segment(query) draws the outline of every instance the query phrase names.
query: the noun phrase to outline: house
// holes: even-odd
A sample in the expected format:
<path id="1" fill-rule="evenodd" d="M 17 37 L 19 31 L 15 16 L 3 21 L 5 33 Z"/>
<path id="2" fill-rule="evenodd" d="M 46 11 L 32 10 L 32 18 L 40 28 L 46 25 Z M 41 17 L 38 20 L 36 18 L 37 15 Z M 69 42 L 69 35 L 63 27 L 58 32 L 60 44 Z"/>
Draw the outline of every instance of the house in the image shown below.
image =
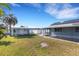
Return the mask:
<path id="1" fill-rule="evenodd" d="M 14 27 L 10 30 L 12 31 L 12 35 L 16 36 L 19 35 L 25 35 L 32 34 L 43 35 L 43 36 L 48 34 L 49 33 L 49 29 L 45 28 L 32 28 L 20 27 Z M 6 32 L 9 33 L 11 32 Z"/>
<path id="2" fill-rule="evenodd" d="M 12 31 L 12 35 L 16 35 L 14 36 L 21 35 L 25 35 L 29 34 L 29 29 L 24 27 L 14 27 L 10 30 Z"/>
<path id="3" fill-rule="evenodd" d="M 55 23 L 48 27 L 49 29 L 50 27 L 50 36 L 55 37 L 61 37 L 68 38 L 79 39 L 79 19 L 75 19 L 77 20 L 72 20 L 61 22 L 59 22 Z"/>
<path id="4" fill-rule="evenodd" d="M 12 35 L 16 35 L 15 36 L 19 35 L 23 35 L 34 34 L 40 34 L 41 32 L 40 28 L 32 28 L 20 27 L 13 27 L 11 31 L 12 31 Z"/>
<path id="5" fill-rule="evenodd" d="M 15 36 L 19 35 L 23 35 L 32 34 L 36 34 L 44 36 L 58 37 L 70 38 L 77 39 L 79 39 L 79 19 L 74 19 L 76 20 L 70 20 L 62 22 L 58 22 L 50 25 L 49 27 L 41 28 L 30 28 L 20 27 L 16 27 L 12 28 L 12 35 L 17 35 Z"/>

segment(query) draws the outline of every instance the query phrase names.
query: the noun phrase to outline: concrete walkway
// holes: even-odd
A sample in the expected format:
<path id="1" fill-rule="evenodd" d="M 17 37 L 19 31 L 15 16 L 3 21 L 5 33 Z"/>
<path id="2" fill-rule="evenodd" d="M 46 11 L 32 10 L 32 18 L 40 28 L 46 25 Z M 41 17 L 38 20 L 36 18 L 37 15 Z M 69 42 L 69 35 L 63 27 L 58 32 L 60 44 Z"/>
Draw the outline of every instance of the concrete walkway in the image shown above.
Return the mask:
<path id="1" fill-rule="evenodd" d="M 64 42 L 68 42 L 76 44 L 79 44 L 79 42 L 71 41 L 66 38 L 65 39 L 63 38 L 58 38 L 46 36 L 42 36 L 42 37 L 51 39 L 56 40 L 58 40 Z"/>

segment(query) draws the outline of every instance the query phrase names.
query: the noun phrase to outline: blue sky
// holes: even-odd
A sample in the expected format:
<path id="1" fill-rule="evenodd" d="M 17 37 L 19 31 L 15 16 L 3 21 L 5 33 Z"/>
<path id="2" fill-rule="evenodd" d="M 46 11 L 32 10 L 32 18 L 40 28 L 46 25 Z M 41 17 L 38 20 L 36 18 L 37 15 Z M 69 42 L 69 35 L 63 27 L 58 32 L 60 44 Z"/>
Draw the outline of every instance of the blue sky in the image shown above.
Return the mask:
<path id="1" fill-rule="evenodd" d="M 20 3 L 21 4 L 16 4 L 12 3 L 11 5 L 10 3 L 12 10 L 13 14 L 17 17 L 18 21 L 18 24 L 15 26 L 21 26 L 22 25 L 26 27 L 47 27 L 51 24 L 57 22 L 61 21 L 60 22 L 67 20 L 76 19 L 78 19 L 79 17 L 79 4 L 75 3 L 76 4 L 63 3 L 65 4 L 59 3 L 58 4 L 52 3 L 47 4 L 49 3 L 45 4 L 47 3 L 44 4 L 40 3 L 36 3 L 26 4 L 28 3 L 24 4 Z"/>

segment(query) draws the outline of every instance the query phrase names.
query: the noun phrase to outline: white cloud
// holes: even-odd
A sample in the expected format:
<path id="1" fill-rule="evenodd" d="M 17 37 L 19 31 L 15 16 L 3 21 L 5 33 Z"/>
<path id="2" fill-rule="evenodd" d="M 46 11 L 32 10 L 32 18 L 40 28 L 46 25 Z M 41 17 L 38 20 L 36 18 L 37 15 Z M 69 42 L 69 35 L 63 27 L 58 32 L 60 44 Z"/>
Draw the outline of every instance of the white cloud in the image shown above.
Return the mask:
<path id="1" fill-rule="evenodd" d="M 42 7 L 40 3 L 30 3 L 33 7 L 37 8 L 37 11 L 40 12 L 41 11 L 41 7 Z"/>
<path id="2" fill-rule="evenodd" d="M 47 4 L 45 10 L 45 12 L 57 18 L 57 19 L 61 19 L 74 18 L 78 17 L 78 13 L 77 12 L 79 11 L 79 7 L 73 8 L 72 5 L 68 4 L 62 4 L 62 8 L 60 10 L 58 9 L 59 5 L 55 4 Z"/>
<path id="3" fill-rule="evenodd" d="M 72 5 L 71 5 L 67 3 L 63 4 L 61 5 L 63 5 L 63 9 L 68 9 L 72 8 Z"/>
<path id="4" fill-rule="evenodd" d="M 31 5 L 37 8 L 40 8 L 41 6 L 41 4 L 39 3 L 30 3 Z"/>
<path id="5" fill-rule="evenodd" d="M 46 4 L 45 7 L 45 12 L 49 13 L 51 15 L 56 15 L 58 11 L 57 7 L 56 9 L 56 4 Z"/>
<path id="6" fill-rule="evenodd" d="M 39 3 L 30 3 L 32 6 L 37 8 L 39 10 L 37 11 L 43 10 L 47 13 L 54 17 L 58 19 L 63 19 L 74 18 L 78 17 L 79 14 L 77 12 L 79 11 L 79 7 L 74 7 L 74 9 L 72 5 L 67 3 L 63 3 L 59 4 L 60 3 L 55 4 L 57 3 L 52 3 L 44 4 L 43 8 L 44 6 L 44 9 L 40 9 L 42 8 L 42 5 Z M 16 4 L 14 3 L 11 5 L 15 6 L 20 7 L 20 4 Z M 28 5 L 27 3 L 26 5 Z"/>
<path id="7" fill-rule="evenodd" d="M 21 7 L 21 5 L 20 4 L 12 3 L 11 4 L 12 6 L 17 7 Z"/>
<path id="8" fill-rule="evenodd" d="M 56 17 L 59 19 L 70 18 L 74 18 L 78 17 L 77 11 L 79 11 L 79 8 L 75 8 L 71 9 L 67 9 L 61 10 L 62 11 L 58 12 L 58 15 Z"/>

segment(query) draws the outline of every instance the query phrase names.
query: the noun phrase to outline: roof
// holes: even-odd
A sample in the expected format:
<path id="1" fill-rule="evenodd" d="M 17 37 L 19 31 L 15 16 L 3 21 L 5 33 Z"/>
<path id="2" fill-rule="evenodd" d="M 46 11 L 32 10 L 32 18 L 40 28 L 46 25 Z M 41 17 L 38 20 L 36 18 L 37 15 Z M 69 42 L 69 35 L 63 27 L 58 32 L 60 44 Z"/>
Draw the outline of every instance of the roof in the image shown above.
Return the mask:
<path id="1" fill-rule="evenodd" d="M 0 24 L 0 28 L 5 28 L 7 27 L 3 24 Z"/>
<path id="2" fill-rule="evenodd" d="M 13 29 L 28 29 L 25 27 L 13 27 Z"/>
<path id="3" fill-rule="evenodd" d="M 74 19 L 76 20 L 70 20 L 62 22 L 63 23 L 59 22 L 55 23 L 50 25 L 49 28 L 53 28 L 60 27 L 79 27 L 79 19 Z"/>
<path id="4" fill-rule="evenodd" d="M 13 27 L 13 29 L 17 29 L 22 30 L 27 29 L 34 30 L 38 30 L 47 29 L 49 27 L 41 28 L 32 28 L 20 27 Z"/>
<path id="5" fill-rule="evenodd" d="M 51 24 L 51 26 L 54 25 L 66 24 L 73 23 L 79 23 L 79 19 L 74 19 L 76 20 L 70 20 L 62 22 L 58 22 Z"/>

